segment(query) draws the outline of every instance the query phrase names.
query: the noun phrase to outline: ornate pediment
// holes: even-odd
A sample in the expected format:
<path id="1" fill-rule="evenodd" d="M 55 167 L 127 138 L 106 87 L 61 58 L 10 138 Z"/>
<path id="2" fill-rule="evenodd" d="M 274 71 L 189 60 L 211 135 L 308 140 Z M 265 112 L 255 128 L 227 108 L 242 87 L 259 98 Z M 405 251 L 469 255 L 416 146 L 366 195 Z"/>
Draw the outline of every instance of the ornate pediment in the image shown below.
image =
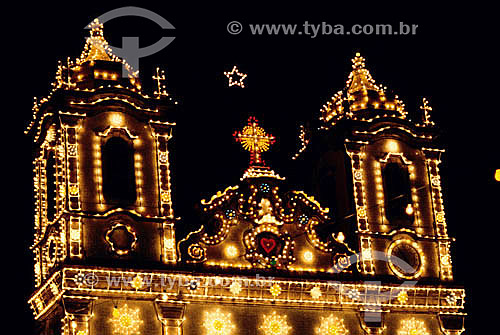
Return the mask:
<path id="1" fill-rule="evenodd" d="M 227 188 L 224 192 L 219 192 L 208 201 L 202 201 L 205 222 L 201 229 L 188 235 L 179 245 L 183 260 L 190 263 L 203 263 L 209 266 L 248 268 L 270 268 L 317 272 L 335 272 L 341 257 L 353 253 L 345 242 L 343 232 L 335 230 L 335 224 L 328 219 L 328 209 L 324 209 L 314 198 L 300 191 L 287 191 L 283 181 L 271 178 L 253 178 L 244 180 L 242 185 Z"/>
<path id="2" fill-rule="evenodd" d="M 323 208 L 315 199 L 301 191 L 288 191 L 284 178 L 278 177 L 262 160 L 261 153 L 267 150 L 274 141 L 274 136 L 266 133 L 258 124 L 257 120 L 251 117 L 242 132 L 236 132 L 234 136 L 250 154 L 250 166 L 242 179 L 240 185 L 226 188 L 223 192 L 217 192 L 209 201 L 201 200 L 204 217 L 203 225 L 199 230 L 191 233 L 178 244 L 181 255 L 181 260 L 190 263 L 202 263 L 208 266 L 240 268 L 279 269 L 294 271 L 323 272 L 341 272 L 353 262 L 348 259 L 349 255 L 355 254 L 344 241 L 344 235 L 328 217 L 328 209 Z M 249 175 L 248 170 L 257 171 L 266 171 L 266 173 L 255 172 Z"/>

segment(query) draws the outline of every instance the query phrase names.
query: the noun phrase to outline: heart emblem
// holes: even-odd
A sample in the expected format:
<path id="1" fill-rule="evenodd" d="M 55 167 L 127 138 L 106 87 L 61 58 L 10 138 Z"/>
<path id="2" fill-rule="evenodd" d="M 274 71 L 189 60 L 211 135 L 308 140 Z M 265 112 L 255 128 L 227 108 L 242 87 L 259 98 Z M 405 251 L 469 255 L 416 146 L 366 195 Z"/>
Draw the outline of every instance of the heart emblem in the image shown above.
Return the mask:
<path id="1" fill-rule="evenodd" d="M 270 253 L 276 246 L 276 242 L 274 239 L 270 238 L 263 238 L 260 240 L 260 244 L 262 247 L 266 252 L 266 253 Z"/>

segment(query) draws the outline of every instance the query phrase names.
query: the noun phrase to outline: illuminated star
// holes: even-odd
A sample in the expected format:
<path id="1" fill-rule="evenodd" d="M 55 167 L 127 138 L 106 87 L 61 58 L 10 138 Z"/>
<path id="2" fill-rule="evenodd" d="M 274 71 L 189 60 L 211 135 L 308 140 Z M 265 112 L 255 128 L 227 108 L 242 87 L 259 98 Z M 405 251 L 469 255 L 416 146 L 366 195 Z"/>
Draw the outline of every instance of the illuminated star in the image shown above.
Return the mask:
<path id="1" fill-rule="evenodd" d="M 321 317 L 321 323 L 320 327 L 316 329 L 316 334 L 321 335 L 346 335 L 349 333 L 345 326 L 344 327 L 343 319 L 339 319 L 335 317 L 331 315 L 327 317 Z"/>
<path id="2" fill-rule="evenodd" d="M 264 320 L 260 328 L 265 335 L 288 335 L 292 327 L 289 326 L 286 320 L 286 315 L 277 315 L 275 310 L 272 314 L 264 315 Z"/>
<path id="3" fill-rule="evenodd" d="M 229 84 L 228 82 L 229 87 L 235 85 L 244 88 L 244 84 L 243 80 L 247 77 L 247 74 L 240 73 L 237 68 L 237 66 L 234 66 L 231 72 L 224 72 L 224 74 L 229 80 Z"/>
<path id="4" fill-rule="evenodd" d="M 131 309 L 126 305 L 122 306 L 124 307 L 119 308 L 115 307 L 112 313 L 112 317 L 110 321 L 113 325 L 113 334 L 126 335 L 135 335 L 140 334 L 139 330 L 140 326 L 143 322 L 139 317 L 139 309 Z"/>
<path id="5" fill-rule="evenodd" d="M 223 313 L 218 309 L 213 312 L 206 312 L 205 316 L 205 320 L 203 325 L 206 331 L 206 335 L 231 335 L 235 327 L 231 320 L 231 313 Z"/>
<path id="6" fill-rule="evenodd" d="M 312 298 L 316 300 L 320 298 L 322 295 L 322 293 L 320 287 L 316 286 L 310 290 L 310 294 Z"/>

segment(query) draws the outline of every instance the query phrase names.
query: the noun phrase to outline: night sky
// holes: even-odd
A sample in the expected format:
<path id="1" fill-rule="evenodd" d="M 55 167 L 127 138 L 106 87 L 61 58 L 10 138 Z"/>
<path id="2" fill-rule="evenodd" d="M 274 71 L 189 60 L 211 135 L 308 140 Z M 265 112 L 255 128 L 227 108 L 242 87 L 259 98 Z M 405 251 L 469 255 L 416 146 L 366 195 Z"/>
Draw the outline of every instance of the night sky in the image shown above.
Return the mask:
<path id="1" fill-rule="evenodd" d="M 166 70 L 168 92 L 180 102 L 179 112 L 172 118 L 178 123 L 170 149 L 175 212 L 185 226 L 198 224 L 194 209 L 201 200 L 237 182 L 248 164 L 248 156 L 232 138 L 232 132 L 242 129 L 249 115 L 256 115 L 266 130 L 277 137 L 277 142 L 263 158 L 282 176 L 297 176 L 291 158 L 298 148 L 298 125 L 318 118 L 320 108 L 337 91 L 344 87 L 355 52 L 361 52 L 374 79 L 399 95 L 412 116 L 416 113 L 422 97 L 427 97 L 433 108 L 433 118 L 441 129 L 440 142 L 446 150 L 441 168 L 449 234 L 458 240 L 453 246 L 455 282 L 466 287 L 469 315 L 467 327 L 480 322 L 478 296 L 487 295 L 493 299 L 491 272 L 498 261 L 493 259 L 493 238 L 498 238 L 498 202 L 499 182 L 494 182 L 494 168 L 500 168 L 498 126 L 497 83 L 489 84 L 485 77 L 495 77 L 497 55 L 490 45 L 495 31 L 486 16 L 488 9 L 464 7 L 437 8 L 424 5 L 370 8 L 357 4 L 350 8 L 337 5 L 328 8 L 283 6 L 271 9 L 267 6 L 246 8 L 230 6 L 215 8 L 195 5 L 180 7 L 165 0 L 154 4 L 137 3 L 133 5 L 154 11 L 174 25 L 175 30 L 166 32 L 147 19 L 130 17 L 114 19 L 104 25 L 105 37 L 111 45 L 120 46 L 122 36 L 138 36 L 142 47 L 152 44 L 162 36 L 175 36 L 175 40 L 159 53 L 140 60 L 140 73 L 145 91 L 150 94 L 152 85 L 151 76 L 157 65 Z M 59 60 L 79 56 L 89 31 L 83 29 L 92 19 L 110 10 L 130 4 L 92 6 L 81 3 L 66 2 L 62 5 L 42 3 L 15 9 L 23 15 L 13 26 L 5 27 L 14 41 L 3 46 L 9 57 L 6 68 L 9 86 L 7 100 L 14 104 L 3 114 L 13 119 L 8 125 L 19 139 L 15 145 L 8 139 L 4 139 L 16 158 L 13 169 L 21 185 L 10 186 L 16 194 L 14 206 L 6 205 L 11 218 L 5 222 L 13 233 L 6 238 L 14 242 L 7 255 L 18 294 L 11 298 L 16 307 L 15 313 L 23 320 L 19 333 L 30 333 L 31 313 L 26 302 L 32 291 L 32 254 L 28 249 L 32 241 L 33 213 L 31 139 L 22 134 L 30 119 L 33 96 L 43 97 L 47 94 Z M 248 23 L 288 23 L 301 25 L 305 22 L 335 24 L 398 23 L 419 24 L 415 36 L 276 36 L 251 36 Z M 228 87 L 224 73 L 235 65 L 247 75 L 246 88 Z M 230 35 L 225 26 L 234 19 L 245 25 L 240 35 Z M 301 180 L 293 177 L 290 183 L 300 188 Z M 478 286 L 484 280 L 488 285 Z"/>

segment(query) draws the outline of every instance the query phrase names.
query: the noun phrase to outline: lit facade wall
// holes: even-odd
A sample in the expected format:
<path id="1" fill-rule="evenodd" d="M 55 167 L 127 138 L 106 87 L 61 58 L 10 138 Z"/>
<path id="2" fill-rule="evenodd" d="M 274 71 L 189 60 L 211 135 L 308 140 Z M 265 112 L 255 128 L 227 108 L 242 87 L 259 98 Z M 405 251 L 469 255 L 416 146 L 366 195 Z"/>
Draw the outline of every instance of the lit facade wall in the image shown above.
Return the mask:
<path id="1" fill-rule="evenodd" d="M 88 335 L 128 335 L 335 334 L 459 335 L 463 330 L 465 290 L 453 286 L 450 250 L 439 172 L 441 149 L 434 146 L 429 102 L 424 103 L 425 118 L 422 124 L 412 124 L 407 120 L 403 102 L 375 84 L 359 55 L 355 57 L 346 93 L 337 93 L 322 111 L 322 130 L 327 132 L 348 120 L 352 126 L 330 162 L 338 165 L 340 181 L 334 191 L 339 194 L 337 210 L 345 216 L 352 210 L 353 225 L 336 224 L 318 200 L 302 191 L 286 191 L 285 181 L 259 158 L 275 140 L 260 127 L 254 117 L 235 137 L 251 155 L 250 165 L 238 184 L 218 192 L 209 200 L 201 201 L 207 219 L 203 226 L 180 240 L 175 238 L 169 159 L 173 122 L 168 118 L 177 103 L 162 88 L 163 75 L 157 70 L 158 87 L 153 98 L 143 93 L 138 79 L 118 77 L 123 66 L 130 67 L 111 53 L 102 35 L 102 26 L 95 22 L 81 58 L 59 67 L 53 92 L 35 104 L 33 120 L 27 130 L 35 142 L 34 170 L 35 210 L 34 224 L 35 290 L 29 301 L 41 334 Z M 106 195 L 103 148 L 111 138 L 121 138 L 133 155 L 131 160 L 135 197 L 123 203 Z M 383 170 L 393 160 L 408 172 L 409 188 L 401 223 L 387 214 L 387 183 Z M 295 158 L 307 153 L 309 142 L 303 137 L 304 146 Z M 411 266 L 409 270 L 396 261 L 402 258 Z"/>

